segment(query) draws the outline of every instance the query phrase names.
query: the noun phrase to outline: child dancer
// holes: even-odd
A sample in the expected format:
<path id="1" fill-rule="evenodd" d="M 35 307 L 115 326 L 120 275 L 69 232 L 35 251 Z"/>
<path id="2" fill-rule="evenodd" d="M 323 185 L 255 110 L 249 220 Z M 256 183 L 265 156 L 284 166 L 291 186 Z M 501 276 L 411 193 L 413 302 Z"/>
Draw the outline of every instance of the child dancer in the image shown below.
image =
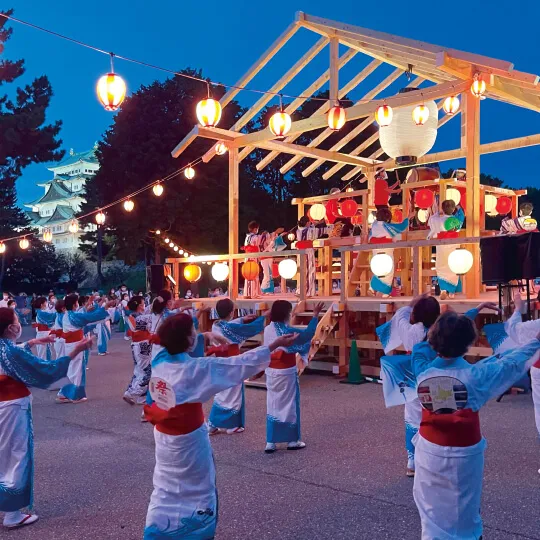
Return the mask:
<path id="1" fill-rule="evenodd" d="M 62 330 L 63 326 L 63 320 L 65 312 L 65 302 L 62 300 L 57 300 L 55 304 L 55 309 L 56 313 L 55 322 L 52 329 L 51 334 L 54 334 L 55 337 L 54 346 L 56 358 L 60 358 L 65 356 L 65 341 Z"/>
<path id="2" fill-rule="evenodd" d="M 229 344 L 217 353 L 226 357 L 238 355 L 240 351 L 239 347 L 245 340 L 263 332 L 266 318 L 262 316 L 257 318 L 250 316 L 233 319 L 235 305 L 230 299 L 226 298 L 219 300 L 216 304 L 216 309 L 219 319 L 212 325 L 212 333 L 220 335 L 226 339 Z M 213 435 L 224 432 L 228 434 L 242 433 L 245 429 L 245 408 L 244 385 L 243 381 L 238 385 L 224 390 L 215 396 L 209 418 L 209 434 Z"/>
<path id="3" fill-rule="evenodd" d="M 204 420 L 202 404 L 218 392 L 241 383 L 244 379 L 261 371 L 269 364 L 271 352 L 281 346 L 289 346 L 297 336 L 282 336 L 268 346 L 259 347 L 235 357 L 225 358 L 193 358 L 187 353 L 195 346 L 197 337 L 192 318 L 185 314 L 178 314 L 165 320 L 158 330 L 158 336 L 162 348 L 152 363 L 152 374 L 150 392 L 154 402 L 144 407 L 146 416 L 155 426 L 154 430 L 156 461 L 153 480 L 154 488 L 147 513 L 144 540 L 160 540 L 164 538 L 194 538 L 209 539 L 215 536 L 218 510 L 215 467 L 207 429 Z"/>
<path id="4" fill-rule="evenodd" d="M 36 338 L 39 339 L 49 336 L 51 330 L 54 324 L 56 316 L 54 311 L 49 311 L 46 297 L 38 297 L 34 303 L 34 308 L 36 311 L 36 323 L 33 325 L 36 329 Z M 52 347 L 51 343 L 47 343 L 44 345 L 36 345 L 36 355 L 44 360 L 52 360 Z"/>
<path id="5" fill-rule="evenodd" d="M 500 395 L 527 372 L 540 348 L 539 335 L 524 346 L 497 357 L 490 357 L 475 364 L 468 363 L 463 357 L 476 338 L 476 328 L 470 319 L 448 311 L 439 317 L 428 333 L 428 341 L 415 345 L 412 355 L 413 369 L 417 377 L 419 398 L 423 406 L 421 427 L 415 438 L 415 476 L 413 494 L 422 521 L 422 540 L 476 539 L 482 537 L 482 522 L 480 514 L 485 442 L 481 434 L 478 410 L 490 399 Z"/>
<path id="6" fill-rule="evenodd" d="M 265 449 L 266 454 L 276 452 L 276 443 L 287 443 L 287 450 L 296 450 L 305 448 L 306 444 L 301 440 L 300 421 L 300 393 L 296 360 L 296 354 L 299 354 L 303 362 L 307 365 L 310 346 L 318 324 L 318 316 L 323 308 L 323 304 L 317 304 L 313 311 L 314 315 L 305 330 L 299 330 L 289 326 L 292 313 L 292 306 L 290 302 L 282 300 L 277 300 L 272 305 L 270 313 L 270 324 L 264 329 L 264 344 L 273 343 L 277 337 L 294 332 L 299 335 L 294 343 L 287 347 L 282 347 L 273 354 L 269 367 L 265 370 L 267 391 L 267 443 Z"/>

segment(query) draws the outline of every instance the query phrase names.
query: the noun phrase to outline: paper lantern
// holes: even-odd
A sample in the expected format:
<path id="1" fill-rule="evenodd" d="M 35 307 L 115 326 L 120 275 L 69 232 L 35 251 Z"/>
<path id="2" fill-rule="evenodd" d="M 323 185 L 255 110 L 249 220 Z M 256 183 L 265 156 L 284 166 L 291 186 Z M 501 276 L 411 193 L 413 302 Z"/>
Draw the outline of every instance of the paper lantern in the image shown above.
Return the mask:
<path id="1" fill-rule="evenodd" d="M 393 117 L 393 109 L 387 105 L 383 105 L 378 107 L 375 113 L 375 119 L 380 127 L 385 127 L 390 125 L 392 121 Z"/>
<path id="2" fill-rule="evenodd" d="M 337 200 L 333 199 L 333 200 L 328 201 L 325 206 L 326 216 L 326 221 L 331 224 L 333 224 L 338 216 L 338 204 Z"/>
<path id="3" fill-rule="evenodd" d="M 496 210 L 497 203 L 497 199 L 494 195 L 490 194 L 486 194 L 485 196 L 484 203 L 484 208 L 486 213 L 490 213 Z"/>
<path id="4" fill-rule="evenodd" d="M 51 229 L 47 228 L 45 228 L 43 232 L 43 241 L 47 243 L 48 243 L 52 242 L 53 236 Z"/>
<path id="5" fill-rule="evenodd" d="M 344 217 L 349 217 L 347 218 L 353 217 L 356 213 L 358 209 L 358 204 L 352 199 L 348 199 L 344 201 L 340 204 L 341 214 Z"/>
<path id="6" fill-rule="evenodd" d="M 471 92 L 475 97 L 480 98 L 485 94 L 486 88 L 486 82 L 478 78 L 478 75 L 475 75 L 475 79 L 472 84 L 471 87 Z"/>
<path id="7" fill-rule="evenodd" d="M 242 269 L 242 274 L 245 279 L 249 281 L 257 279 L 259 275 L 259 266 L 257 262 L 253 261 L 248 261 L 243 264 Z"/>
<path id="8" fill-rule="evenodd" d="M 154 185 L 152 189 L 155 196 L 159 197 L 163 194 L 164 190 L 163 185 L 162 187 L 161 183 L 158 183 Z"/>
<path id="9" fill-rule="evenodd" d="M 345 191 L 348 192 L 353 192 L 354 190 L 354 188 L 352 187 L 347 187 Z"/>
<path id="10" fill-rule="evenodd" d="M 184 174 L 185 176 L 188 180 L 192 180 L 195 176 L 195 169 L 190 166 L 189 166 L 184 170 Z"/>
<path id="11" fill-rule="evenodd" d="M 2 242 L 0 242 L 0 254 L 4 254 L 6 251 L 6 247 L 4 243 Z"/>
<path id="12" fill-rule="evenodd" d="M 68 227 L 69 232 L 73 234 L 77 233 L 79 229 L 79 226 L 77 220 L 76 221 L 75 219 L 71 221 Z"/>
<path id="13" fill-rule="evenodd" d="M 506 196 L 502 196 L 497 199 L 496 208 L 498 214 L 504 215 L 510 213 L 512 209 L 512 202 L 511 198 Z"/>
<path id="14" fill-rule="evenodd" d="M 272 133 L 277 137 L 283 137 L 290 131 L 292 123 L 290 115 L 287 113 L 282 111 L 274 114 L 270 119 L 269 123 L 269 127 Z"/>
<path id="15" fill-rule="evenodd" d="M 98 225 L 102 225 L 105 223 L 106 217 L 104 213 L 102 212 L 98 212 L 95 217 L 96 222 Z"/>
<path id="16" fill-rule="evenodd" d="M 225 143 L 221 141 L 215 145 L 215 151 L 217 155 L 224 155 L 227 151 L 227 147 Z"/>
<path id="17" fill-rule="evenodd" d="M 370 212 L 368 216 L 368 220 L 367 220 L 369 225 L 373 224 L 375 222 L 376 218 L 375 214 L 372 212 Z"/>
<path id="18" fill-rule="evenodd" d="M 165 238 L 164 241 L 167 245 L 170 241 L 170 239 L 169 238 Z"/>
<path id="19" fill-rule="evenodd" d="M 174 251 L 178 252 L 179 248 L 178 246 L 174 246 Z"/>
<path id="20" fill-rule="evenodd" d="M 179 253 L 180 255 L 184 255 L 184 253 L 185 253 L 183 249 L 179 249 Z"/>
<path id="21" fill-rule="evenodd" d="M 415 106 L 402 107 L 398 108 L 394 111 L 392 123 L 384 129 L 379 130 L 379 135 L 381 147 L 388 156 L 395 159 L 398 164 L 403 165 L 411 165 L 415 164 L 418 158 L 426 154 L 433 146 L 437 137 L 438 115 L 437 104 L 433 101 L 427 101 L 423 104 L 429 111 L 429 115 L 425 123 L 420 126 L 416 125 L 411 116 Z"/>
<path id="22" fill-rule="evenodd" d="M 192 283 L 197 282 L 201 278 L 202 272 L 201 268 L 195 264 L 188 264 L 184 269 L 184 276 L 187 281 Z"/>
<path id="23" fill-rule="evenodd" d="M 221 117 L 222 109 L 221 104 L 217 101 L 209 97 L 200 101 L 197 105 L 196 110 L 196 114 L 199 122 L 202 126 L 207 127 L 213 127 L 217 125 Z"/>
<path id="24" fill-rule="evenodd" d="M 382 278 L 388 275 L 392 272 L 394 264 L 391 256 L 385 253 L 377 253 L 370 259 L 370 266 L 371 270 L 376 277 Z"/>
<path id="25" fill-rule="evenodd" d="M 452 200 L 457 206 L 460 202 L 461 198 L 461 194 L 459 190 L 455 188 L 449 188 L 446 190 L 446 194 L 445 199 L 448 200 Z"/>
<path id="26" fill-rule="evenodd" d="M 336 106 L 331 108 L 328 112 L 328 125 L 331 130 L 336 131 L 340 130 L 344 125 L 346 121 L 346 112 L 344 108 L 340 106 Z"/>
<path id="27" fill-rule="evenodd" d="M 363 222 L 363 215 L 361 211 L 351 218 L 351 221 L 353 225 L 361 225 Z"/>
<path id="28" fill-rule="evenodd" d="M 395 208 L 391 208 L 392 216 L 392 221 L 398 223 L 402 222 L 403 220 L 403 214 L 402 210 L 396 207 Z"/>
<path id="29" fill-rule="evenodd" d="M 422 209 L 427 209 L 433 205 L 434 199 L 434 191 L 427 189 L 420 189 L 415 192 L 415 205 Z"/>
<path id="30" fill-rule="evenodd" d="M 128 212 L 131 212 L 134 208 L 134 201 L 130 199 L 129 199 L 125 201 L 124 201 L 123 205 L 125 210 Z"/>
<path id="31" fill-rule="evenodd" d="M 118 75 L 112 72 L 101 77 L 98 81 L 96 89 L 98 98 L 103 107 L 108 111 L 116 111 L 121 105 L 125 98 L 127 88 L 124 80 Z"/>
<path id="32" fill-rule="evenodd" d="M 214 279 L 219 282 L 224 281 L 228 278 L 229 274 L 229 268 L 227 264 L 223 263 L 217 263 L 212 266 L 211 273 Z"/>
<path id="33" fill-rule="evenodd" d="M 159 229 L 155 231 L 156 236 L 157 235 L 160 235 L 161 233 L 161 232 Z"/>
<path id="34" fill-rule="evenodd" d="M 449 96 L 444 100 L 443 104 L 443 108 L 444 112 L 448 115 L 453 115 L 458 112 L 460 106 L 460 102 L 458 97 L 456 96 Z"/>
<path id="35" fill-rule="evenodd" d="M 428 120 L 430 115 L 430 111 L 426 105 L 422 104 L 415 107 L 412 112 L 412 117 L 414 121 L 417 126 L 421 126 L 425 124 Z"/>
<path id="36" fill-rule="evenodd" d="M 20 248 L 24 250 L 28 249 L 29 245 L 29 241 L 25 238 L 24 238 L 20 240 L 19 243 Z"/>
<path id="37" fill-rule="evenodd" d="M 310 217 L 313 221 L 318 221 L 324 219 L 326 216 L 326 209 L 324 205 L 319 203 L 316 203 L 309 209 L 309 213 Z"/>
<path id="38" fill-rule="evenodd" d="M 537 228 L 537 222 L 534 218 L 528 217 L 522 220 L 522 227 L 527 231 L 535 231 Z"/>
<path id="39" fill-rule="evenodd" d="M 297 264 L 295 260 L 291 259 L 285 259 L 280 261 L 278 267 L 278 271 L 280 276 L 284 279 L 292 279 L 296 276 L 297 272 Z"/>
<path id="40" fill-rule="evenodd" d="M 448 263 L 450 270 L 454 273 L 458 275 L 464 275 L 472 268 L 473 264 L 473 256 L 471 252 L 463 248 L 459 248 L 450 253 L 448 259 Z"/>
<path id="41" fill-rule="evenodd" d="M 428 221 L 429 215 L 427 210 L 423 209 L 419 209 L 417 212 L 417 218 L 420 223 L 425 223 Z"/>
<path id="42" fill-rule="evenodd" d="M 296 235 L 293 233 L 289 233 L 287 236 L 287 237 L 290 242 L 294 242 L 296 239 Z"/>

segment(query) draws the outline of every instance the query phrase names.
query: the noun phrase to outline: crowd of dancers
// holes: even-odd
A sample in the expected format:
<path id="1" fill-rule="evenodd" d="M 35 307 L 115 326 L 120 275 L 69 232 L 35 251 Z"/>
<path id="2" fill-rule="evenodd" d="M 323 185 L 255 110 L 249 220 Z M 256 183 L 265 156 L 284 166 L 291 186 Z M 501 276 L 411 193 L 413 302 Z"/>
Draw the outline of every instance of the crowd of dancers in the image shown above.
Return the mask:
<path id="1" fill-rule="evenodd" d="M 94 334 L 97 338 L 98 354 L 105 355 L 113 324 L 122 320 L 132 351 L 135 369 L 122 398 L 131 406 L 142 405 L 141 421 L 154 424 L 155 453 L 154 488 L 148 508 L 144 540 L 193 538 L 212 539 L 216 533 L 218 511 L 215 468 L 209 436 L 224 433 L 234 435 L 245 430 L 245 379 L 265 375 L 267 394 L 266 454 L 276 452 L 282 442 L 288 451 L 306 448 L 300 432 L 300 390 L 298 373 L 308 361 L 308 353 L 323 305 L 315 305 L 311 322 L 301 330 L 290 325 L 294 310 L 290 301 L 276 300 L 265 314 L 233 318 L 237 307 L 226 297 L 216 303 L 217 318 L 209 332 L 199 332 L 202 311 L 180 305 L 166 289 L 151 301 L 140 295 L 79 296 L 71 293 L 51 307 L 46 297 L 36 299 L 36 337 L 25 344 L 18 343 L 22 328 L 15 309 L 0 306 L 0 511 L 4 512 L 4 528 L 16 528 L 33 523 L 39 518 L 31 510 L 33 502 L 33 438 L 30 388 L 57 389 L 57 404 L 80 404 L 86 402 L 86 371 Z M 483 535 L 480 513 L 485 441 L 480 431 L 479 410 L 489 399 L 499 396 L 531 370 L 537 427 L 540 432 L 540 320 L 522 322 L 523 301 L 516 295 L 515 312 L 506 322 L 484 327 L 495 354 L 472 365 L 463 358 L 478 336 L 474 320 L 481 309 L 499 309 L 494 304 L 484 303 L 464 315 L 442 310 L 436 298 L 427 295 L 416 298 L 410 306 L 399 309 L 390 321 L 376 329 L 386 355 L 380 361 L 386 406 L 405 405 L 406 475 L 414 477 L 413 495 L 422 521 L 422 539 L 478 539 Z M 262 333 L 262 345 L 241 353 L 243 342 Z M 206 422 L 202 405 L 212 398 L 213 402 Z M 407 354 L 389 354 L 401 346 Z"/>

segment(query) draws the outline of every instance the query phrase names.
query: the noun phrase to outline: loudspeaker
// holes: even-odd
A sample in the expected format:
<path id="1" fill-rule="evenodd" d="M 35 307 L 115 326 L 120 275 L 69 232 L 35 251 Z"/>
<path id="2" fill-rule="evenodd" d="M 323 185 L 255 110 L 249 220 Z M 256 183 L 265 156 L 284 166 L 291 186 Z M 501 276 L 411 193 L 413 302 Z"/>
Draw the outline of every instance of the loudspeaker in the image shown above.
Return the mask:
<path id="1" fill-rule="evenodd" d="M 149 290 L 156 295 L 160 291 L 167 288 L 166 284 L 165 273 L 164 265 L 153 264 L 147 267 L 147 290 Z"/>

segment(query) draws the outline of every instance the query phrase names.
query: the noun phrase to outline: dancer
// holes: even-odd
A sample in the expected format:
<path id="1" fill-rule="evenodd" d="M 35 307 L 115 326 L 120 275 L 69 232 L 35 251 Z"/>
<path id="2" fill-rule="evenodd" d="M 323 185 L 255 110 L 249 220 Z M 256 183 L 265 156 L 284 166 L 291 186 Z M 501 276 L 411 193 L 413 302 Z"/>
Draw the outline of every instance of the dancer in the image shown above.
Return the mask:
<path id="1" fill-rule="evenodd" d="M 300 392 L 296 359 L 298 353 L 305 366 L 308 362 L 308 355 L 312 339 L 315 333 L 318 323 L 318 317 L 323 308 L 323 304 L 317 304 L 313 310 L 313 317 L 305 330 L 299 330 L 289 326 L 293 310 L 291 302 L 283 300 L 277 300 L 272 305 L 270 313 L 270 324 L 264 329 L 264 344 L 270 344 L 278 337 L 286 334 L 295 333 L 299 336 L 290 346 L 281 348 L 273 354 L 269 367 L 265 370 L 267 391 L 267 442 L 264 453 L 274 453 L 277 449 L 276 443 L 287 443 L 287 450 L 296 450 L 305 448 L 306 444 L 301 440 L 300 421 Z"/>
<path id="2" fill-rule="evenodd" d="M 217 497 L 214 460 L 204 419 L 202 404 L 218 392 L 241 383 L 244 379 L 261 371 L 269 364 L 271 352 L 281 346 L 289 346 L 297 336 L 282 336 L 268 346 L 259 347 L 235 357 L 225 358 L 193 358 L 186 353 L 195 346 L 197 337 L 192 318 L 185 314 L 178 314 L 167 319 L 159 326 L 158 335 L 162 348 L 152 363 L 152 375 L 150 390 L 154 403 L 145 407 L 146 416 L 155 426 L 156 463 L 154 471 L 154 488 L 148 509 L 144 540 L 160 540 L 164 538 L 214 538 L 217 524 Z"/>
<path id="3" fill-rule="evenodd" d="M 48 310 L 47 298 L 40 296 L 34 302 L 33 306 L 36 312 L 36 323 L 32 324 L 35 329 L 36 327 L 36 338 L 39 339 L 44 338 L 48 336 L 54 324 L 56 316 L 54 310 L 52 312 Z M 52 360 L 52 346 L 50 342 L 44 345 L 36 345 L 36 355 L 44 360 Z"/>
<path id="4" fill-rule="evenodd" d="M 97 335 L 97 348 L 99 356 L 105 356 L 108 352 L 108 343 L 111 338 L 111 312 L 115 308 L 107 308 L 107 315 L 106 319 L 102 322 L 97 323 L 95 331 Z M 101 306 L 105 306 L 106 302 L 105 300 L 100 300 Z"/>
<path id="5" fill-rule="evenodd" d="M 69 294 L 64 299 L 66 312 L 63 318 L 63 334 L 65 341 L 65 352 L 68 356 L 73 350 L 78 349 L 77 344 L 85 341 L 83 328 L 87 325 L 103 321 L 107 316 L 107 312 L 105 308 L 100 308 L 86 312 L 79 311 L 79 296 L 76 294 Z M 86 368 L 88 361 L 88 356 L 85 351 L 89 352 L 89 348 L 85 347 L 82 352 L 76 355 L 70 364 L 67 375 L 70 382 L 63 386 L 57 394 L 56 402 L 61 404 L 66 403 L 82 403 L 87 401 L 85 389 L 86 377 Z"/>
<path id="6" fill-rule="evenodd" d="M 226 357 L 238 355 L 240 351 L 240 345 L 246 340 L 264 331 L 265 316 L 258 317 L 250 316 L 233 319 L 235 305 L 229 298 L 219 300 L 216 304 L 216 309 L 219 319 L 212 325 L 212 332 L 225 338 L 229 345 L 222 348 L 216 353 Z M 224 432 L 228 434 L 242 433 L 245 429 L 245 408 L 244 385 L 243 381 L 238 385 L 224 390 L 215 396 L 209 418 L 209 434 L 214 435 Z"/>
<path id="7" fill-rule="evenodd" d="M 63 334 L 63 320 L 65 312 L 65 302 L 62 300 L 57 300 L 55 304 L 55 308 L 56 314 L 55 320 L 51 334 L 55 335 L 54 347 L 56 358 L 60 358 L 65 356 L 65 340 Z"/>
<path id="8" fill-rule="evenodd" d="M 442 209 L 442 214 L 433 215 L 429 218 L 428 223 L 430 230 L 427 238 L 445 239 L 454 238 L 458 238 L 459 232 L 463 225 L 465 215 L 461 207 L 456 208 L 456 203 L 452 200 L 444 200 L 441 205 Z M 439 285 L 441 291 L 440 296 L 441 300 L 454 297 L 455 293 L 461 291 L 461 281 L 459 276 L 452 272 L 448 264 L 448 257 L 455 249 L 456 245 L 438 245 L 436 248 L 436 262 L 435 267 Z"/>
<path id="9" fill-rule="evenodd" d="M 45 345 L 54 341 L 52 336 L 31 340 L 22 347 L 16 346 L 15 342 L 20 337 L 22 329 L 15 311 L 7 308 L 0 308 L 0 511 L 5 512 L 3 523 L 4 527 L 12 529 L 32 524 L 38 520 L 38 516 L 22 510 L 33 505 L 33 471 L 34 459 L 33 455 L 32 398 L 29 387 L 45 388 L 66 375 L 70 361 L 74 359 L 92 344 L 90 339 L 83 339 L 70 351 L 69 355 L 61 357 L 54 361 L 46 361 L 32 354 L 30 348 L 34 345 Z"/>
<path id="10" fill-rule="evenodd" d="M 413 371 L 417 376 L 418 395 L 423 407 L 421 427 L 414 440 L 416 470 L 413 493 L 421 519 L 423 540 L 477 539 L 482 537 L 482 522 L 480 514 L 485 442 L 481 434 L 478 410 L 490 399 L 500 395 L 527 372 L 540 348 L 539 335 L 524 346 L 504 354 L 500 358 L 493 356 L 471 365 L 463 357 L 477 337 L 476 328 L 470 318 L 448 311 L 439 317 L 428 333 L 428 340 L 414 346 L 412 355 Z"/>
<path id="11" fill-rule="evenodd" d="M 373 223 L 369 232 L 369 243 L 375 244 L 380 243 L 392 243 L 394 239 L 399 240 L 401 233 L 407 230 L 409 222 L 408 217 L 400 223 L 391 223 L 392 213 L 388 207 L 382 207 L 377 210 L 376 215 L 376 221 Z M 370 291 L 372 295 L 376 292 L 381 293 L 383 297 L 387 297 L 391 294 L 394 275 L 394 264 L 390 273 L 384 276 L 372 276 L 370 283 Z M 393 249 L 382 249 L 377 251 L 372 254 L 383 253 L 388 255 L 393 259 Z"/>

